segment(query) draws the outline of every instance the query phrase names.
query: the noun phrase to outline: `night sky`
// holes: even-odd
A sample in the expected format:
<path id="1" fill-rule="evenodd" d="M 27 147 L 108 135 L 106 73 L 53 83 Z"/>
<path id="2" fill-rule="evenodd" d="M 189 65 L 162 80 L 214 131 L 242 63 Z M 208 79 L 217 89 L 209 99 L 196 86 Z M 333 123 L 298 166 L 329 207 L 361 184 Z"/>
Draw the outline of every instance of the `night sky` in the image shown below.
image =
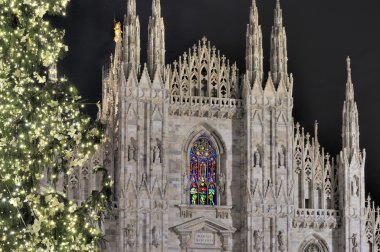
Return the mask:
<path id="1" fill-rule="evenodd" d="M 346 79 L 346 55 L 351 57 L 356 100 L 358 104 L 361 139 L 360 146 L 367 149 L 366 176 L 366 189 L 380 204 L 380 189 L 378 181 L 380 173 L 380 120 L 379 115 L 380 97 L 380 0 L 318 0 L 314 1 L 296 0 L 282 0 L 283 17 L 287 32 L 288 44 L 289 72 L 294 73 L 294 117 L 308 132 L 312 132 L 315 119 L 319 121 L 319 139 L 322 146 L 334 156 L 341 149 L 341 131 L 342 111 Z M 101 96 L 101 71 L 102 65 L 109 62 L 109 56 L 114 51 L 113 34 L 114 19 L 121 22 L 126 11 L 127 0 L 72 0 L 65 18 L 55 19 L 55 24 L 67 30 L 65 40 L 69 48 L 69 52 L 59 65 L 59 73 L 67 76 L 78 88 L 83 98 L 92 103 L 99 101 Z M 205 35 L 230 61 L 236 61 L 242 73 L 245 69 L 245 36 L 249 15 L 250 0 L 161 0 L 162 9 L 166 30 L 166 62 L 170 63 Z M 276 0 L 256 0 L 259 11 L 259 20 L 263 30 L 266 73 L 269 69 L 270 30 L 273 23 L 273 11 Z M 147 27 L 148 19 L 151 12 L 151 0 L 136 0 L 141 26 L 142 63 L 146 61 Z M 89 110 L 94 116 L 95 106 Z"/>

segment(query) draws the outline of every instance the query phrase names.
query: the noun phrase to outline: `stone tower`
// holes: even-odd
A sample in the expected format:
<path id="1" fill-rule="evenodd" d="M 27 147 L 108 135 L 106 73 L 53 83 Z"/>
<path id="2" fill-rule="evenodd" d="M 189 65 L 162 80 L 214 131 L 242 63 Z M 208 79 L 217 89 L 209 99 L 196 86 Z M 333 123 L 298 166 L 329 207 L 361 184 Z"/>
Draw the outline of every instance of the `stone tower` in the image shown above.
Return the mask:
<path id="1" fill-rule="evenodd" d="M 270 47 L 270 71 L 264 72 L 262 33 L 256 1 L 252 1 L 246 35 L 246 68 L 241 76 L 236 63 L 231 62 L 204 37 L 170 64 L 165 65 L 165 29 L 159 0 L 153 0 L 148 29 L 147 63 L 140 66 L 140 29 L 135 0 L 129 0 L 124 24 L 115 23 L 115 51 L 103 72 L 102 103 L 98 116 L 106 125 L 106 141 L 85 167 L 79 168 L 67 181 L 68 195 L 80 203 L 94 190 L 98 190 L 102 179 L 89 172 L 91 166 L 101 164 L 108 170 L 114 181 L 114 201 L 112 213 L 106 217 L 101 225 L 106 241 L 102 246 L 102 251 L 161 252 L 203 252 L 207 251 L 262 252 L 348 252 L 376 251 L 380 244 L 379 212 L 370 199 L 365 200 L 364 172 L 365 152 L 360 150 L 358 114 L 351 77 L 350 59 L 347 60 L 347 72 L 346 97 L 343 109 L 342 150 L 335 159 L 319 145 L 318 124 L 315 122 L 313 136 L 306 132 L 292 117 L 294 77 L 287 70 L 287 41 L 280 2 L 276 1 Z"/>
<path id="2" fill-rule="evenodd" d="M 245 165 L 247 174 L 246 217 L 246 246 L 243 251 L 279 251 L 280 247 L 288 247 L 287 243 L 282 244 L 279 239 L 286 241 L 290 238 L 288 227 L 292 225 L 289 213 L 294 204 L 292 194 L 293 172 L 285 167 L 292 167 L 293 161 L 292 156 L 294 131 L 292 113 L 293 104 L 292 91 L 293 82 L 292 77 L 288 76 L 286 62 L 286 35 L 282 23 L 282 12 L 279 1 L 276 5 L 274 22 L 271 39 L 271 72 L 269 72 L 263 89 L 262 76 L 263 55 L 261 29 L 258 23 L 258 13 L 254 0 L 247 34 L 247 71 L 244 86 L 247 90 L 245 92 L 245 127 L 247 156 Z"/>
<path id="3" fill-rule="evenodd" d="M 362 218 L 362 208 L 365 204 L 365 184 L 364 169 L 366 154 L 365 150 L 361 151 L 359 145 L 359 125 L 357 104 L 354 98 L 354 88 L 351 76 L 351 67 L 350 58 L 347 58 L 347 73 L 346 94 L 343 109 L 342 136 L 342 150 L 339 155 L 339 170 L 340 182 L 339 187 L 341 194 L 339 207 L 342 211 L 343 220 L 341 241 L 344 246 L 344 251 L 354 251 L 355 248 L 358 251 L 369 251 L 367 237 L 363 235 L 365 232 L 365 219 Z"/>

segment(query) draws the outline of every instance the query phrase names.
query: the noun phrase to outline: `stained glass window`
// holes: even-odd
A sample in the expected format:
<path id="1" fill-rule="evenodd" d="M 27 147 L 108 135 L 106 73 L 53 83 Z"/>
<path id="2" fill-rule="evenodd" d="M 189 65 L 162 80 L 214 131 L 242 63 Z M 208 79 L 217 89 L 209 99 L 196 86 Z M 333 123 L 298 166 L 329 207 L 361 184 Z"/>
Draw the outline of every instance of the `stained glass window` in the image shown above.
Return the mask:
<path id="1" fill-rule="evenodd" d="M 189 152 L 190 165 L 189 169 L 190 191 L 190 205 L 217 205 L 217 188 L 216 184 L 217 162 L 218 155 L 211 140 L 209 140 L 206 136 L 202 135 L 194 142 Z"/>

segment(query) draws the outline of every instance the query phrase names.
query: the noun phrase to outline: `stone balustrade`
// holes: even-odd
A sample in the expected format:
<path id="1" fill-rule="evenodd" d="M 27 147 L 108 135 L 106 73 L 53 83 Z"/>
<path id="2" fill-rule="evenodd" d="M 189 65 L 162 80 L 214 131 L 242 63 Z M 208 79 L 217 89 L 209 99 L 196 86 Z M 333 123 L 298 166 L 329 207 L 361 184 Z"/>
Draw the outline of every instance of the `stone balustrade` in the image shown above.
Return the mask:
<path id="1" fill-rule="evenodd" d="M 331 209 L 296 209 L 294 213 L 293 226 L 296 228 L 336 228 L 340 221 L 340 211 Z"/>
<path id="2" fill-rule="evenodd" d="M 223 98 L 213 97 L 191 96 L 185 96 L 171 95 L 170 101 L 169 114 L 176 116 L 192 116 L 199 117 L 220 118 L 224 119 L 241 118 L 243 111 L 243 102 L 241 99 Z"/>

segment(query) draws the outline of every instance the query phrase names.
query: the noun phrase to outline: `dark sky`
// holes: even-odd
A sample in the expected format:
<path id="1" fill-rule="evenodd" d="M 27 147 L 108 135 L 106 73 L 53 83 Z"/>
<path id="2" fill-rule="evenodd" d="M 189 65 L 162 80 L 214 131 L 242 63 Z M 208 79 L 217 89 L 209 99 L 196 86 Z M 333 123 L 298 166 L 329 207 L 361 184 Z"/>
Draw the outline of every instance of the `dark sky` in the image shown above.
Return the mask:
<path id="1" fill-rule="evenodd" d="M 295 78 L 294 91 L 294 118 L 311 133 L 315 119 L 319 121 L 319 138 L 322 146 L 335 156 L 341 148 L 341 131 L 342 109 L 346 79 L 345 60 L 347 55 L 351 56 L 356 99 L 358 103 L 361 138 L 361 147 L 367 149 L 366 180 L 367 191 L 380 203 L 380 189 L 378 181 L 380 173 L 380 119 L 379 115 L 380 101 L 379 97 L 380 93 L 380 0 L 317 0 L 313 1 L 297 0 L 281 0 L 288 41 L 289 72 L 293 73 Z M 104 63 L 108 63 L 109 57 L 114 50 L 113 37 L 113 19 L 120 20 L 126 12 L 127 0 L 72 0 L 65 18 L 58 20 L 57 25 L 66 29 L 66 42 L 70 48 L 68 54 L 59 65 L 59 72 L 66 75 L 79 89 L 82 96 L 90 102 L 100 101 L 101 91 L 101 68 Z M 166 57 L 167 63 L 171 62 L 200 39 L 204 35 L 231 60 L 237 62 L 240 69 L 244 71 L 245 37 L 246 26 L 249 16 L 250 0 L 161 0 L 162 10 L 166 28 Z M 272 25 L 275 0 L 257 0 L 260 22 L 263 28 L 266 72 L 268 70 L 270 29 Z M 147 26 L 148 18 L 151 12 L 151 0 L 136 0 L 141 26 L 142 63 L 146 61 Z"/>

